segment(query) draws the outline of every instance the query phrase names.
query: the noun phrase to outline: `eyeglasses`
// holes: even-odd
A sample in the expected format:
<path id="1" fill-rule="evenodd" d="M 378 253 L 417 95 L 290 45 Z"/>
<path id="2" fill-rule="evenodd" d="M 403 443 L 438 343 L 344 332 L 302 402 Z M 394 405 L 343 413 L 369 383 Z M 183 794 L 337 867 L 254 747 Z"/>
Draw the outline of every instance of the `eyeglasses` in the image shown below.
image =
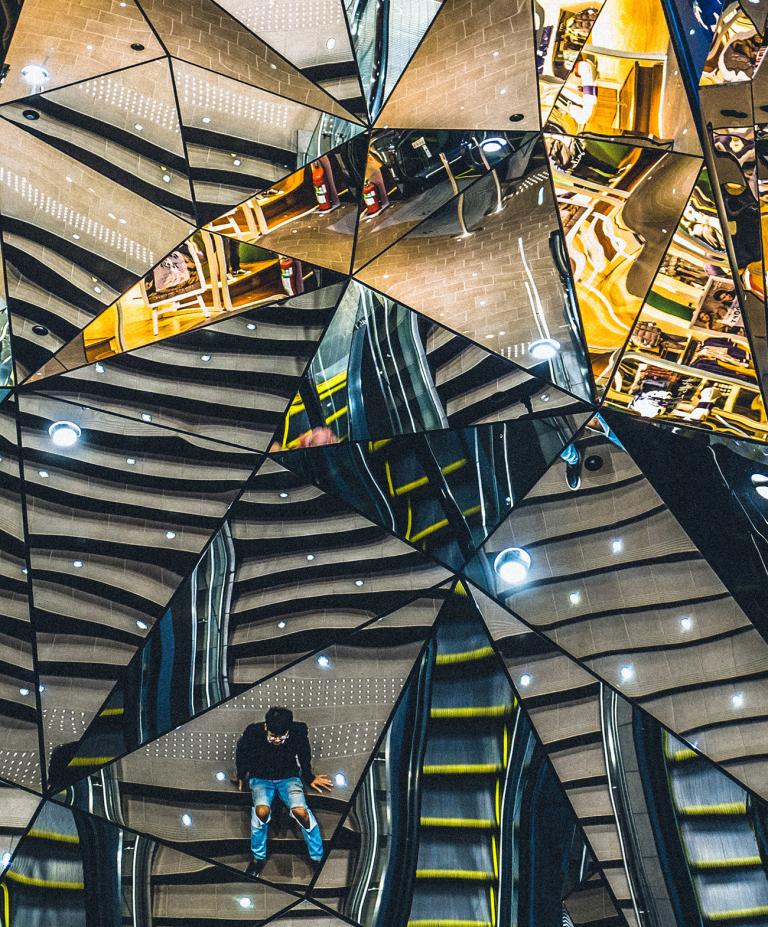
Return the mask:
<path id="1" fill-rule="evenodd" d="M 283 735 L 275 735 L 268 731 L 267 732 L 267 739 L 269 743 L 276 744 L 282 744 L 287 740 L 289 736 L 289 732 L 287 732 Z"/>

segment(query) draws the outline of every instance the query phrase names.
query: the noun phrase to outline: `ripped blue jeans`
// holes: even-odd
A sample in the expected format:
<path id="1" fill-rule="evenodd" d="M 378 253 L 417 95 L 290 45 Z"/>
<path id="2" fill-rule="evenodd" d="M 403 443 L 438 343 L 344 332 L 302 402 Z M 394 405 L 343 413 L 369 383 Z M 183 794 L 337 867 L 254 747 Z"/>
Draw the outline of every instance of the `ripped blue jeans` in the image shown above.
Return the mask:
<path id="1" fill-rule="evenodd" d="M 249 779 L 249 785 L 253 798 L 253 806 L 251 814 L 251 853 L 256 860 L 266 859 L 267 849 L 268 825 L 271 818 L 271 814 L 267 821 L 262 821 L 256 813 L 256 807 L 260 805 L 271 808 L 276 793 L 299 825 L 311 859 L 315 861 L 321 860 L 323 855 L 323 842 L 318 823 L 308 805 L 300 777 L 292 777 L 275 780 L 254 777 Z M 308 829 L 301 825 L 293 814 L 293 808 L 307 808 L 310 825 Z"/>

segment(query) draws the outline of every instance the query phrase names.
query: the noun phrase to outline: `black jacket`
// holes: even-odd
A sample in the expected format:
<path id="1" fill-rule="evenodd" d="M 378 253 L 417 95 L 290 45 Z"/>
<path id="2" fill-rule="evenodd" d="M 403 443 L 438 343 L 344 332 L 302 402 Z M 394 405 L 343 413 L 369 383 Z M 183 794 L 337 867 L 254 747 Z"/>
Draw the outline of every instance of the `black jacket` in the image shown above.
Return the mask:
<path id="1" fill-rule="evenodd" d="M 289 728 L 289 737 L 283 745 L 272 745 L 267 739 L 265 726 L 263 722 L 249 725 L 238 742 L 236 754 L 237 778 L 244 781 L 252 777 L 268 779 L 280 779 L 299 776 L 305 784 L 310 784 L 314 777 L 311 765 L 311 750 L 309 742 L 307 725 L 301 722 L 292 722 Z"/>

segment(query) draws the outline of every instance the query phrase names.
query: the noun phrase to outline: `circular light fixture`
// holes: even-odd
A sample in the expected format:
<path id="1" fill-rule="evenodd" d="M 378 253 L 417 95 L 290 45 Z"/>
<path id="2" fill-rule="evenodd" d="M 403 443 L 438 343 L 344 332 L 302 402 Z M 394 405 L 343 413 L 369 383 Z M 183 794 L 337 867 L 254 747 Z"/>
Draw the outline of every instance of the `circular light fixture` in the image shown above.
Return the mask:
<path id="1" fill-rule="evenodd" d="M 41 85 L 47 82 L 50 77 L 48 70 L 41 65 L 36 65 L 32 64 L 22 68 L 20 73 L 23 79 L 28 83 L 32 85 Z"/>
<path id="2" fill-rule="evenodd" d="M 313 554 L 310 554 L 306 555 L 306 560 L 308 561 L 312 561 L 315 559 L 315 555 Z"/>
<path id="3" fill-rule="evenodd" d="M 211 361 L 210 360 L 212 359 L 212 355 L 208 354 L 202 354 L 201 357 L 201 361 L 206 363 Z"/>
<path id="4" fill-rule="evenodd" d="M 192 817 L 188 813 L 184 813 L 181 817 L 181 823 L 186 827 L 192 826 Z"/>
<path id="5" fill-rule="evenodd" d="M 42 325 L 34 325 L 32 329 L 33 333 L 39 336 L 47 336 L 49 333 L 49 329 Z"/>
<path id="6" fill-rule="evenodd" d="M 25 687 L 20 687 L 19 690 L 20 695 L 25 696 L 23 697 L 29 696 L 30 692 L 29 688 Z"/>
<path id="7" fill-rule="evenodd" d="M 246 328 L 250 331 L 254 331 L 256 329 L 256 325 L 254 323 L 250 322 L 246 324 Z"/>
<path id="8" fill-rule="evenodd" d="M 693 623 L 693 619 L 689 616 L 685 616 L 680 619 L 680 624 L 683 631 L 689 631 L 692 627 Z"/>
<path id="9" fill-rule="evenodd" d="M 361 587 L 364 585 L 364 581 L 362 579 L 359 579 L 355 580 L 355 586 L 357 587 Z"/>
<path id="10" fill-rule="evenodd" d="M 287 623 L 283 620 L 282 620 L 277 623 L 278 630 L 279 629 L 285 629 Z"/>
<path id="11" fill-rule="evenodd" d="M 768 499 L 768 486 L 763 485 L 755 486 L 755 491 L 760 497 L 764 499 Z"/>
<path id="12" fill-rule="evenodd" d="M 211 122 L 211 118 L 208 116 L 203 116 L 201 120 L 203 124 L 208 124 Z"/>
<path id="13" fill-rule="evenodd" d="M 141 416 L 142 420 L 143 421 L 148 423 L 152 421 L 152 416 L 148 413 L 144 412 Z"/>
<path id="14" fill-rule="evenodd" d="M 560 348 L 560 343 L 554 339 L 548 338 L 543 338 L 530 342 L 528 349 L 529 354 L 536 360 L 547 361 L 555 357 Z"/>
<path id="15" fill-rule="evenodd" d="M 146 47 L 142 44 L 137 42 L 130 44 L 131 49 L 135 51 L 143 51 Z"/>
<path id="16" fill-rule="evenodd" d="M 328 50 L 334 49 L 336 45 L 336 39 L 333 37 L 329 37 L 326 42 L 325 45 Z"/>
<path id="17" fill-rule="evenodd" d="M 531 684 L 532 680 L 531 674 L 526 672 L 521 675 L 520 680 L 520 685 L 523 687 L 527 687 Z"/>
<path id="18" fill-rule="evenodd" d="M 78 569 L 83 567 L 83 565 L 84 565 L 82 560 L 76 559 L 77 560 L 73 560 L 73 566 Z"/>
<path id="19" fill-rule="evenodd" d="M 81 428 L 76 424 L 69 421 L 59 421 L 52 424 L 48 430 L 52 442 L 56 447 L 63 448 L 68 448 L 74 446 L 81 436 Z"/>
<path id="20" fill-rule="evenodd" d="M 632 680 L 635 676 L 635 667 L 631 664 L 626 664 L 620 667 L 620 677 L 623 682 L 628 682 Z"/>
<path id="21" fill-rule="evenodd" d="M 253 903 L 250 897 L 243 896 L 238 899 L 238 902 L 241 908 L 245 909 L 249 909 L 253 907 Z"/>
<path id="22" fill-rule="evenodd" d="M 510 116 L 509 119 L 510 122 L 519 122 L 525 120 L 525 115 L 521 113 L 515 113 Z"/>
<path id="23" fill-rule="evenodd" d="M 481 142 L 481 149 L 487 154 L 495 154 L 504 148 L 506 143 L 504 139 L 496 137 L 492 137 Z"/>
<path id="24" fill-rule="evenodd" d="M 142 630 L 147 630 L 148 628 L 148 624 L 142 620 L 137 618 L 136 623 L 137 627 Z"/>
<path id="25" fill-rule="evenodd" d="M 24 118 L 30 121 L 35 121 L 40 118 L 40 114 L 35 110 L 31 109 L 23 110 L 22 114 Z"/>
<path id="26" fill-rule="evenodd" d="M 337 772 L 334 777 L 334 781 L 337 786 L 342 788 L 347 785 L 347 779 L 343 772 Z"/>
<path id="27" fill-rule="evenodd" d="M 218 771 L 216 774 L 216 779 L 219 781 L 225 781 L 226 777 L 226 773 L 222 771 Z"/>
<path id="28" fill-rule="evenodd" d="M 162 180 L 166 183 L 170 183 L 172 179 L 171 175 L 167 173 L 162 174 Z"/>
<path id="29" fill-rule="evenodd" d="M 49 477 L 49 472 L 46 470 L 42 469 L 38 471 L 38 473 L 41 478 L 46 479 Z"/>
<path id="30" fill-rule="evenodd" d="M 165 534 L 166 538 L 169 540 L 173 540 L 176 536 L 176 532 L 172 530 L 167 530 Z"/>
<path id="31" fill-rule="evenodd" d="M 95 368 L 96 373 L 101 374 L 103 374 L 105 371 L 104 365 L 100 363 L 96 363 Z"/>
<path id="32" fill-rule="evenodd" d="M 325 655 L 321 655 L 317 657 L 316 661 L 319 666 L 324 669 L 330 668 L 331 664 L 330 659 Z"/>
<path id="33" fill-rule="evenodd" d="M 584 466 L 588 471 L 593 472 L 599 471 L 602 467 L 604 462 L 602 456 L 595 454 L 587 457 L 584 462 Z"/>
<path id="34" fill-rule="evenodd" d="M 525 581 L 532 563 L 530 555 L 522 548 L 514 547 L 505 549 L 498 554 L 494 562 L 494 569 L 501 580 L 508 584 L 517 585 Z"/>
<path id="35" fill-rule="evenodd" d="M 745 699 L 744 694 L 740 692 L 734 694 L 731 698 L 731 702 L 734 708 L 738 708 L 742 707 L 744 703 Z"/>
<path id="36" fill-rule="evenodd" d="M 283 491 L 279 493 L 279 497 L 282 499 L 288 498 L 289 496 L 288 492 Z"/>
<path id="37" fill-rule="evenodd" d="M 136 464 L 136 459 L 131 457 L 125 459 L 127 464 L 132 466 Z"/>
<path id="38" fill-rule="evenodd" d="M 751 480 L 753 484 L 761 484 L 768 483 L 768 478 L 765 474 L 759 473 L 755 473 L 751 475 Z"/>

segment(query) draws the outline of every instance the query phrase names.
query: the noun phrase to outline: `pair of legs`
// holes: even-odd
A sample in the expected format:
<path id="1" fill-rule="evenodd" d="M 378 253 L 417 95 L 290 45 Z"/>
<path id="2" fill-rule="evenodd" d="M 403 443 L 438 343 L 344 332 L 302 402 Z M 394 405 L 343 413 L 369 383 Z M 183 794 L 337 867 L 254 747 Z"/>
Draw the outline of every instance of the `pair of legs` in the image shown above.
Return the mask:
<path id="1" fill-rule="evenodd" d="M 266 860 L 267 850 L 268 825 L 271 818 L 271 807 L 276 793 L 299 825 L 311 859 L 316 862 L 321 860 L 323 855 L 322 837 L 318 823 L 307 804 L 301 779 L 296 777 L 274 780 L 255 778 L 248 780 L 253 798 L 253 805 L 251 821 L 251 850 L 253 858 L 257 861 Z"/>

